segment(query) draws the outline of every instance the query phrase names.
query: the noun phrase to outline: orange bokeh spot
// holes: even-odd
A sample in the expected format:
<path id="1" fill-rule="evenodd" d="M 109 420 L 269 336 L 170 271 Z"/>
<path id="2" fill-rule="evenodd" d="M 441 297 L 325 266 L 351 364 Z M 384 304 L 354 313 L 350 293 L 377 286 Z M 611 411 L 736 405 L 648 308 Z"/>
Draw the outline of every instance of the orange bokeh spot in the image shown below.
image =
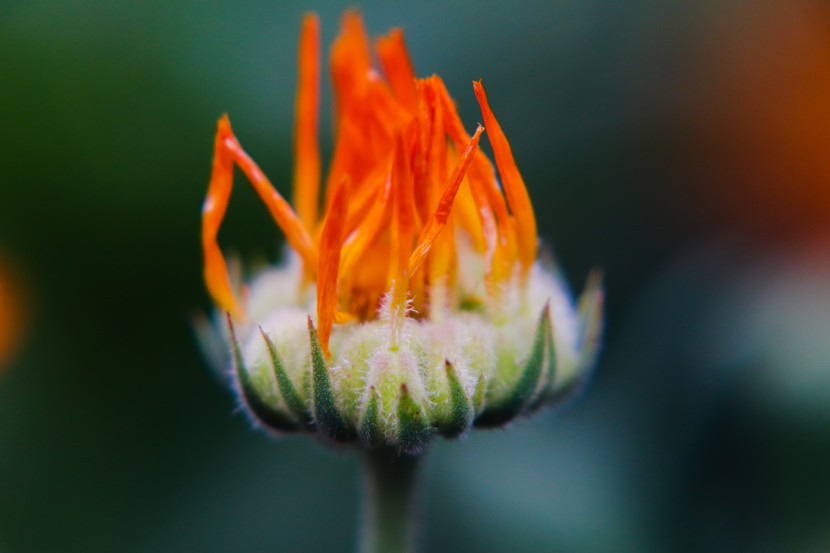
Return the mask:
<path id="1" fill-rule="evenodd" d="M 22 281 L 9 262 L 0 258 L 0 373 L 5 369 L 20 346 L 28 325 L 29 315 L 24 286 L 22 285 Z"/>

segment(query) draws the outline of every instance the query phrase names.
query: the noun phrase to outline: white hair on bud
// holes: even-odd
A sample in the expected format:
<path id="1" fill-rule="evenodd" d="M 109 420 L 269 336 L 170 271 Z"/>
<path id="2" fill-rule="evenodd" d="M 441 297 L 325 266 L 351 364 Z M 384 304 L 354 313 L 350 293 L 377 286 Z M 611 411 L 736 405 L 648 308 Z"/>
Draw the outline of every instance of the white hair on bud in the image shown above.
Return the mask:
<path id="1" fill-rule="evenodd" d="M 398 403 L 404 383 L 412 399 L 422 408 L 430 421 L 448 420 L 451 415 L 451 391 L 448 362 L 466 397 L 471 401 L 481 378 L 485 383 L 488 397 L 498 398 L 510 393 L 533 347 L 543 306 L 549 302 L 556 358 L 556 382 L 569 382 L 579 366 L 579 325 L 575 307 L 561 276 L 536 264 L 531 269 L 524 287 L 520 283 L 518 273 L 504 285 L 497 313 L 486 304 L 466 310 L 447 308 L 434 320 L 412 318 L 412 300 L 408 299 L 402 313 L 393 313 L 391 294 L 386 294 L 380 302 L 377 319 L 360 323 L 354 322 L 334 325 L 330 341 L 329 373 L 337 407 L 351 426 L 358 427 L 368 405 L 373 388 L 379 397 L 380 432 L 389 443 L 394 443 L 398 430 Z M 305 397 L 309 397 L 310 352 L 307 317 L 316 313 L 314 284 L 307 284 L 301 298 L 296 294 L 303 274 L 301 264 L 295 258 L 283 267 L 265 270 L 252 281 L 248 298 L 250 319 L 237 327 L 246 367 L 258 392 L 269 403 L 280 410 L 286 407 L 274 377 L 269 353 L 257 325 L 270 337 L 295 388 Z M 459 274 L 459 282 L 471 276 Z"/>

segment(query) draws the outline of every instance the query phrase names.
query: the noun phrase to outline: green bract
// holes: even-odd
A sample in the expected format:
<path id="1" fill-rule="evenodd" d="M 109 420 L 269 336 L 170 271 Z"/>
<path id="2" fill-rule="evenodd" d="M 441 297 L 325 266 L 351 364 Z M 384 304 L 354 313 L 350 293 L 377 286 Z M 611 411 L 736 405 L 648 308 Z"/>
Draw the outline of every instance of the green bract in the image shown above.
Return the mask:
<path id="1" fill-rule="evenodd" d="M 393 327 L 382 310 L 378 320 L 337 325 L 331 339 L 331 359 L 325 359 L 311 315 L 314 305 L 281 305 L 280 290 L 272 288 L 285 275 L 272 275 L 253 285 L 251 296 L 261 299 L 272 287 L 271 310 L 261 321 L 236 324 L 227 316 L 234 378 L 241 403 L 253 422 L 278 434 L 309 433 L 333 443 L 352 443 L 367 448 L 393 448 L 405 454 L 417 454 L 438 433 L 450 439 L 464 435 L 471 427 L 498 427 L 543 408 L 557 406 L 580 390 L 594 364 L 600 331 L 603 296 L 598 277 L 591 278 L 576 307 L 572 306 L 559 280 L 537 268 L 532 272 L 526 299 L 494 316 L 486 308 L 448 313 L 438 321 L 406 318 L 397 340 L 392 340 Z M 534 312 L 527 305 L 543 297 L 542 307 Z"/>

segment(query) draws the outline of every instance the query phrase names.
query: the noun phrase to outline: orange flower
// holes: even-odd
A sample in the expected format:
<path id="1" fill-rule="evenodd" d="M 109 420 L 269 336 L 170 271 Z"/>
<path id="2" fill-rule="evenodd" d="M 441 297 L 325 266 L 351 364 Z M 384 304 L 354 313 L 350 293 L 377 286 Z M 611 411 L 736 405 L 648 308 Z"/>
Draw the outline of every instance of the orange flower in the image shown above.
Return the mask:
<path id="1" fill-rule="evenodd" d="M 316 282 L 318 330 L 325 354 L 333 325 L 339 321 L 375 319 L 384 297 L 390 292 L 390 306 L 396 317 L 414 314 L 427 319 L 448 306 L 482 298 L 460 297 L 453 285 L 458 277 L 459 246 L 475 252 L 485 261 L 487 298 L 497 303 L 503 285 L 516 276 L 524 282 L 537 253 L 536 223 L 529 197 L 505 136 L 490 106 L 481 82 L 474 82 L 474 89 L 491 142 L 503 192 L 490 161 L 478 148 L 482 126 L 469 136 L 440 77 L 416 79 L 401 30 L 396 29 L 374 43 L 385 79 L 371 64 L 370 44 L 358 13 L 347 13 L 330 55 L 335 97 L 335 145 L 326 180 L 322 211 L 319 215 L 321 170 L 318 136 L 320 71 L 320 44 L 318 19 L 308 14 L 303 24 L 299 56 L 300 67 L 295 134 L 294 210 L 241 147 L 225 115 L 220 120 L 216 137 L 212 178 L 203 210 L 203 244 L 207 287 L 217 305 L 239 319 L 246 315 L 229 277 L 226 263 L 216 239 L 231 193 L 234 165 L 240 166 L 302 262 L 306 282 Z"/>
<path id="2" fill-rule="evenodd" d="M 374 43 L 381 71 L 372 68 L 369 42 L 359 15 L 347 12 L 330 55 L 335 102 L 335 144 L 323 186 L 318 137 L 320 69 L 319 27 L 315 15 L 305 17 L 300 44 L 300 69 L 294 154 L 293 209 L 240 146 L 225 115 L 219 120 L 211 180 L 204 206 L 202 237 L 207 287 L 220 311 L 226 311 L 236 389 L 251 420 L 277 432 L 309 432 L 336 442 L 358 442 L 366 448 L 391 447 L 407 453 L 418 453 L 434 435 L 460 436 L 473 426 L 492 427 L 560 402 L 582 387 L 595 358 L 601 327 L 602 292 L 597 278 L 592 280 L 576 307 L 561 280 L 536 263 L 536 224 L 529 196 L 506 139 L 480 82 L 472 83 L 495 158 L 495 166 L 479 148 L 484 126 L 469 135 L 440 77 L 416 78 L 400 30 L 394 30 Z M 291 253 L 285 266 L 261 270 L 247 287 L 234 287 L 216 238 L 229 201 L 235 165 L 243 171 L 285 235 Z"/>

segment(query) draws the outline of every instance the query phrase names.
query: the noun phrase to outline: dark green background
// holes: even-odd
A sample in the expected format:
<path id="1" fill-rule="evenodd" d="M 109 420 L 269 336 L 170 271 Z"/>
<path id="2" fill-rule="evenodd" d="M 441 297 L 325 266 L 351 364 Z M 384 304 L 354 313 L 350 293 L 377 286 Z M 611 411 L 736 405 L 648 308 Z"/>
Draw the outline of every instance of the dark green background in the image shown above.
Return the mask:
<path id="1" fill-rule="evenodd" d="M 554 249 L 575 290 L 593 265 L 604 267 L 608 287 L 607 341 L 594 384 L 582 401 L 561 414 L 524 422 L 506 431 L 481 432 L 460 443 L 439 442 L 429 454 L 425 551 L 690 552 L 830 551 L 830 255 L 830 167 L 830 12 L 822 2 L 806 0 L 711 1 L 594 1 L 361 3 L 371 34 L 403 25 L 419 75 L 442 74 L 469 128 L 480 119 L 469 82 L 482 76 L 530 189 L 543 237 Z M 355 540 L 359 484 L 358 458 L 301 440 L 275 441 L 251 430 L 201 359 L 191 334 L 191 316 L 210 307 L 200 278 L 199 213 L 208 178 L 215 120 L 228 111 L 243 145 L 285 194 L 289 182 L 296 43 L 301 15 L 317 9 L 328 45 L 345 4 L 335 2 L 5 1 L 0 9 L 0 250 L 24 271 L 34 321 L 18 356 L 0 375 L 0 553 L 351 551 Z M 248 188 L 238 185 L 221 241 L 247 258 L 276 258 L 280 236 Z"/>

